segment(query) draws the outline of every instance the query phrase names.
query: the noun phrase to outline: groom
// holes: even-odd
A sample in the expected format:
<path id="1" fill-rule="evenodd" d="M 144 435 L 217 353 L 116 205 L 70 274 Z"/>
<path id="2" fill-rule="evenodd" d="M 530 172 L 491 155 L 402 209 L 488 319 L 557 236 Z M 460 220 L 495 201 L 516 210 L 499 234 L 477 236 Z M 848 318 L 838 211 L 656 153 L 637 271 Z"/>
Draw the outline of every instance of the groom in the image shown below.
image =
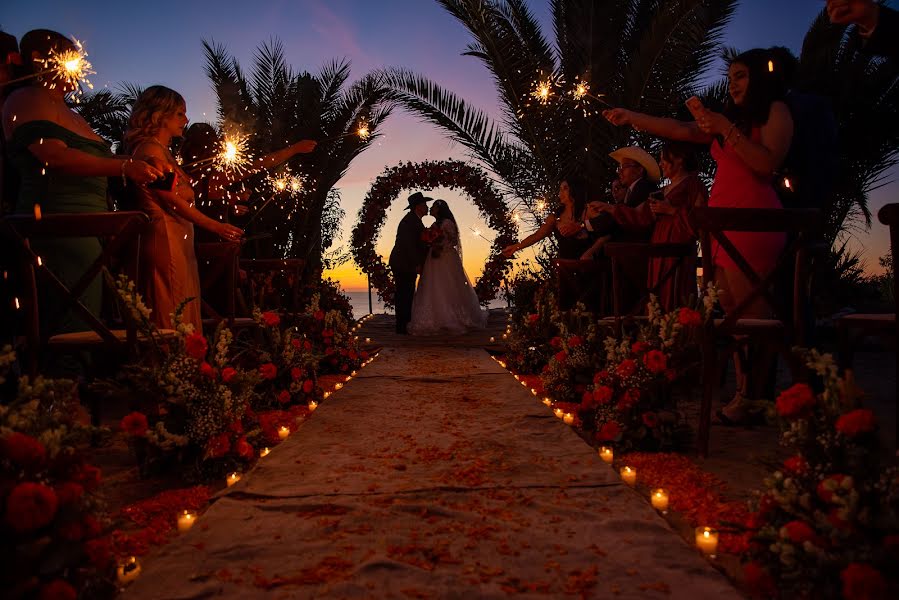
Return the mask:
<path id="1" fill-rule="evenodd" d="M 421 192 L 417 192 L 408 197 L 408 205 L 406 209 L 410 211 L 401 221 L 398 227 L 395 244 L 389 258 L 389 264 L 392 270 L 395 284 L 396 332 L 400 334 L 407 334 L 406 329 L 411 317 L 416 278 L 421 269 L 427 255 L 428 247 L 422 239 L 424 228 L 422 217 L 428 213 L 427 202 L 434 199 L 423 196 Z"/>

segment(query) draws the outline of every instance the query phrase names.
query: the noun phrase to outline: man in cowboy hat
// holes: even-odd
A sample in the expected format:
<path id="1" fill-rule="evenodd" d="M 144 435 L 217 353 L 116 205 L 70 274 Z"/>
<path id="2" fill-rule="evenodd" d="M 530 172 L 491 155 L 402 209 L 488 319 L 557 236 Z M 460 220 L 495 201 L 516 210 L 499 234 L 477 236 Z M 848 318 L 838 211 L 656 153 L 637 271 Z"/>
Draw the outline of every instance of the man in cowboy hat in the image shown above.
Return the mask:
<path id="1" fill-rule="evenodd" d="M 389 258 L 389 264 L 392 269 L 395 285 L 396 333 L 407 334 L 406 328 L 411 318 L 413 300 L 417 276 L 420 272 L 427 255 L 428 248 L 421 236 L 425 229 L 421 219 L 428 213 L 427 202 L 434 200 L 425 196 L 420 192 L 416 192 L 408 197 L 407 213 L 398 226 L 395 244 Z"/>

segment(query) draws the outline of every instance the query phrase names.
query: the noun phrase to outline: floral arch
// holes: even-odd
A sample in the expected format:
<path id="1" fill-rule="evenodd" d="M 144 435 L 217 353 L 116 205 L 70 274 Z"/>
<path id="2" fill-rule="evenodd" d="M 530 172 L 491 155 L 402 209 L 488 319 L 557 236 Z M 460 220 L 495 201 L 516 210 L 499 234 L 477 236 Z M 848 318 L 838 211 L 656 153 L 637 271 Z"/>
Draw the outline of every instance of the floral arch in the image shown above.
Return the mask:
<path id="1" fill-rule="evenodd" d="M 392 305 L 395 288 L 389 268 L 374 249 L 389 206 L 394 202 L 403 190 L 411 189 L 424 191 L 442 187 L 463 191 L 475 205 L 491 229 L 497 232 L 482 275 L 474 287 L 480 301 L 485 303 L 495 298 L 500 283 L 510 264 L 502 254 L 502 249 L 517 240 L 517 229 L 509 216 L 506 203 L 484 171 L 476 166 L 459 161 L 426 161 L 419 163 L 404 163 L 386 169 L 374 182 L 363 202 L 351 238 L 353 257 L 358 266 L 371 277 L 371 282 L 384 302 Z"/>

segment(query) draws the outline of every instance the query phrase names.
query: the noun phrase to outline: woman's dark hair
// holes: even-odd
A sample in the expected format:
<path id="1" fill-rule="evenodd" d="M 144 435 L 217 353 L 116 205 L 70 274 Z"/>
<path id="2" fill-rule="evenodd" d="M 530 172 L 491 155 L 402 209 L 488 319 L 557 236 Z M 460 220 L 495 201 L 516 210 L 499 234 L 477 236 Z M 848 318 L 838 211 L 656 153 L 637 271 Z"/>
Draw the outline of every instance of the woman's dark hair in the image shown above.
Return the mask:
<path id="1" fill-rule="evenodd" d="M 438 206 L 438 211 L 435 217 L 436 221 L 438 224 L 444 220 L 447 219 L 451 220 L 456 225 L 456 221 L 453 214 L 450 210 L 448 204 L 445 200 L 439 199 L 434 202 L 434 206 Z"/>
<path id="2" fill-rule="evenodd" d="M 43 63 L 33 59 L 33 54 L 37 53 L 40 57 L 47 58 L 54 52 L 59 53 L 76 48 L 75 43 L 68 37 L 58 32 L 45 29 L 36 29 L 28 32 L 22 37 L 19 43 L 19 50 L 22 60 L 21 72 L 18 76 L 32 75 L 43 70 Z"/>
<path id="3" fill-rule="evenodd" d="M 186 130 L 179 149 L 179 153 L 186 172 L 195 178 L 203 178 L 208 171 L 210 166 L 208 162 L 198 165 L 194 164 L 200 161 L 207 161 L 213 157 L 219 149 L 220 139 L 216 130 L 210 123 L 198 122 L 190 125 Z"/>
<path id="4" fill-rule="evenodd" d="M 730 61 L 730 65 L 737 64 L 745 66 L 748 70 L 748 82 L 744 102 L 738 107 L 729 96 L 723 113 L 748 136 L 753 127 L 761 126 L 767 123 L 771 106 L 775 101 L 784 101 L 788 89 L 782 54 L 759 48 L 743 52 Z"/>
<path id="5" fill-rule="evenodd" d="M 685 172 L 693 172 L 698 171 L 699 167 L 698 159 L 693 145 L 684 142 L 672 141 L 665 141 L 662 146 L 660 155 L 668 160 L 675 159 L 681 159 Z"/>
<path id="6" fill-rule="evenodd" d="M 564 178 L 568 184 L 569 190 L 569 194 L 573 202 L 573 216 L 579 220 L 586 207 L 588 200 L 588 185 L 585 179 L 576 175 L 571 175 Z"/>

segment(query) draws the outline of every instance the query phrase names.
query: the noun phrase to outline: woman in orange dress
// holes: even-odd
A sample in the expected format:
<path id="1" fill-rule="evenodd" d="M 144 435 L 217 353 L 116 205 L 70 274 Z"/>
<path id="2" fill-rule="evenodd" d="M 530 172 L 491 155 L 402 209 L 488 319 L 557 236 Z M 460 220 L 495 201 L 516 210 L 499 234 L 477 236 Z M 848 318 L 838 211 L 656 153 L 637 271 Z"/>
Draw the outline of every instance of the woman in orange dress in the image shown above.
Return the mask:
<path id="1" fill-rule="evenodd" d="M 153 164 L 165 172 L 175 174 L 172 186 L 150 186 L 137 188 L 139 207 L 150 216 L 151 226 L 141 243 L 141 271 L 140 284 L 156 325 L 162 328 L 173 328 L 172 314 L 179 304 L 189 299 L 182 314 L 182 322 L 191 325 L 195 331 L 201 331 L 200 288 L 197 262 L 194 250 L 194 224 L 214 233 L 224 240 L 239 242 L 243 233 L 241 229 L 206 216 L 196 208 L 194 194 L 189 178 L 179 166 L 169 149 L 173 137 L 181 136 L 187 123 L 186 104 L 181 94 L 163 86 L 152 86 L 141 93 L 133 107 L 125 140 L 126 147 L 132 154 Z"/>

